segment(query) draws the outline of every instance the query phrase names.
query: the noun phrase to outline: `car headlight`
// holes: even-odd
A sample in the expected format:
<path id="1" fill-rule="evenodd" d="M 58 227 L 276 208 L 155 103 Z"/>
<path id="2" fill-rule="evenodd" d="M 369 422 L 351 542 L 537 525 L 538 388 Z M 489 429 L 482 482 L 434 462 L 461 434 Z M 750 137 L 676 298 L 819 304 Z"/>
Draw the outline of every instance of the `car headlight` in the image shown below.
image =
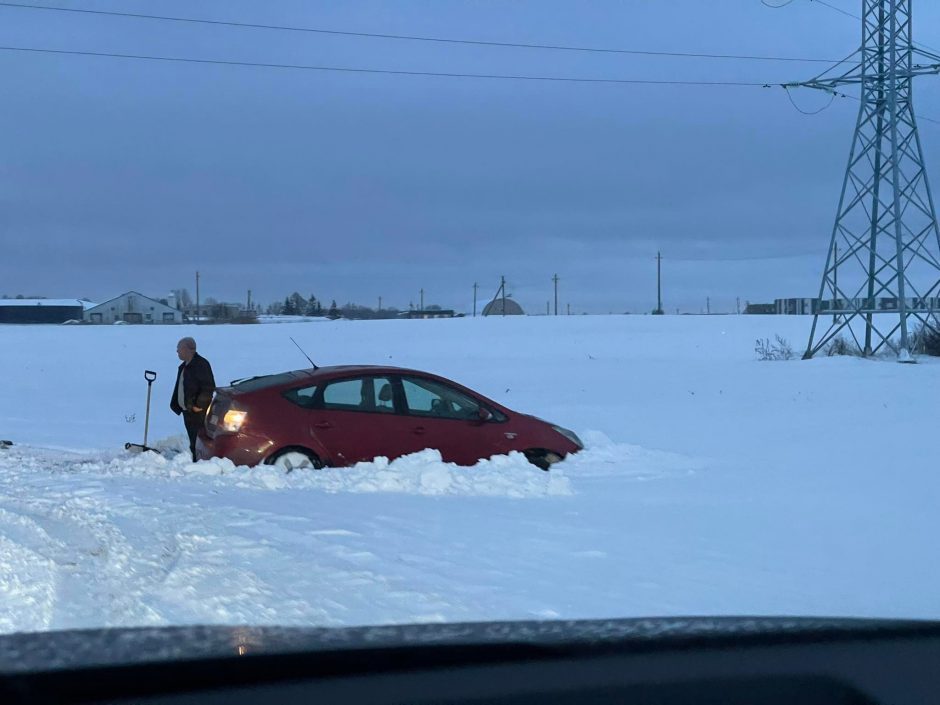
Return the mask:
<path id="1" fill-rule="evenodd" d="M 229 409 L 225 414 L 222 421 L 221 426 L 224 431 L 231 432 L 238 432 L 244 423 L 247 417 L 247 412 L 239 410 Z"/>
<path id="2" fill-rule="evenodd" d="M 553 431 L 554 430 L 561 435 L 581 449 L 585 448 L 579 437 L 572 431 L 552 424 Z"/>

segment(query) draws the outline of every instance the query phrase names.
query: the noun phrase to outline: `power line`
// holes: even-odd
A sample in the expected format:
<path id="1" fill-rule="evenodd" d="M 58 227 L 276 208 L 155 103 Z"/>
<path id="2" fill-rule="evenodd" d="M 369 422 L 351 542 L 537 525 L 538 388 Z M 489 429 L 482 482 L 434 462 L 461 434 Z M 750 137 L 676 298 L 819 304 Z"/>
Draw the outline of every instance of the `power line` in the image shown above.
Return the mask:
<path id="1" fill-rule="evenodd" d="M 843 9 L 829 3 L 824 0 L 808 0 L 811 2 L 815 2 L 831 9 L 842 14 L 857 20 L 861 21 L 861 17 Z"/>
<path id="2" fill-rule="evenodd" d="M 639 85 L 703 86 L 712 87 L 784 87 L 792 103 L 788 85 L 773 82 L 711 81 L 636 79 L 592 78 L 495 74 L 418 71 L 273 63 L 145 55 L 24 47 L 0 46 L 0 51 L 89 57 L 211 65 L 348 73 L 432 77 L 573 83 Z M 940 120 L 918 115 L 918 119 L 940 125 Z M 794 102 L 794 107 L 802 113 L 811 115 L 822 111 L 810 112 L 802 111 Z M 840 93 L 837 96 L 861 100 L 856 97 Z"/>
<path id="3" fill-rule="evenodd" d="M 860 16 L 853 13 L 830 3 L 825 0 L 809 0 L 807 2 L 816 3 L 848 17 L 859 21 L 863 20 Z M 765 6 L 777 9 L 790 5 L 795 0 L 783 0 L 778 4 L 773 4 L 764 0 L 760 0 Z M 940 50 L 921 42 L 913 41 L 912 44 L 932 51 L 940 51 Z"/>
<path id="4" fill-rule="evenodd" d="M 693 52 L 677 52 L 578 46 L 547 44 L 493 41 L 365 32 L 285 25 L 277 25 L 147 14 L 50 6 L 24 3 L 0 2 L 2 7 L 60 12 L 184 23 L 255 29 L 309 33 L 367 38 L 495 47 L 630 55 L 717 59 L 814 63 L 832 63 L 830 59 L 756 55 L 747 55 Z"/>
<path id="5" fill-rule="evenodd" d="M 29 47 L 0 46 L 1 51 L 61 55 L 65 55 L 198 64 L 334 72 L 435 77 L 458 78 L 495 79 L 527 81 L 606 84 L 701 86 L 770 87 L 781 84 L 767 82 L 718 81 L 670 80 L 595 78 L 494 74 L 420 71 L 293 64 L 288 64 L 162 56 L 40 48 Z"/>
<path id="6" fill-rule="evenodd" d="M 862 17 L 830 3 L 825 0 L 809 0 L 809 2 L 819 4 L 839 13 L 859 21 L 862 21 Z M 940 51 L 940 50 L 922 42 L 912 41 L 912 44 L 933 51 Z M 787 4 L 793 1 L 790 0 Z"/>
<path id="7" fill-rule="evenodd" d="M 940 125 L 940 120 L 932 118 L 917 114 L 914 114 L 914 117 L 919 120 L 921 120 L 935 124 Z M 849 94 L 839 93 L 839 97 L 843 97 L 848 98 L 860 103 L 863 102 L 861 98 Z"/>
<path id="8" fill-rule="evenodd" d="M 790 87 L 784 86 L 786 94 L 792 106 L 800 113 L 806 115 L 815 115 L 820 113 L 829 108 L 837 97 L 845 97 L 844 94 L 836 93 L 835 91 L 831 92 L 830 99 L 825 105 L 818 109 L 811 111 L 804 110 L 798 106 L 790 92 Z"/>

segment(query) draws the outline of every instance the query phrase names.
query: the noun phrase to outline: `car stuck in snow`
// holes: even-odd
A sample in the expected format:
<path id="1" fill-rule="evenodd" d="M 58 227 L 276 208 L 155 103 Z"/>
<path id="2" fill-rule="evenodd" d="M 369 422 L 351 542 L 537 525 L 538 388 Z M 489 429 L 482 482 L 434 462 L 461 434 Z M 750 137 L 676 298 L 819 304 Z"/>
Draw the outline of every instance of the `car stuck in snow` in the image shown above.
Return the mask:
<path id="1" fill-rule="evenodd" d="M 426 449 L 438 449 L 444 461 L 469 466 L 484 458 L 518 451 L 543 470 L 584 447 L 574 432 L 529 415 L 515 412 L 471 390 L 437 375 L 410 369 L 370 366 L 335 366 L 292 371 L 235 381 L 230 387 L 218 388 L 195 447 L 199 458 L 225 457 L 240 465 L 275 464 L 290 470 L 301 467 L 346 466 L 380 457 L 392 459 Z"/>

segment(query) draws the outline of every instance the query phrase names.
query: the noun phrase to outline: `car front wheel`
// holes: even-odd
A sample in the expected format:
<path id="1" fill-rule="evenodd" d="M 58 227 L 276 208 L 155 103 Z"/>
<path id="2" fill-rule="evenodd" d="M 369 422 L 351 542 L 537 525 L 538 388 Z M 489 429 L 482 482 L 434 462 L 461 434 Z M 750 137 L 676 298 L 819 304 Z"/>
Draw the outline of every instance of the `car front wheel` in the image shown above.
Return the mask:
<path id="1" fill-rule="evenodd" d="M 546 471 L 550 469 L 551 465 L 561 461 L 565 457 L 561 454 L 542 449 L 531 449 L 524 451 L 524 453 L 529 462 L 541 469 Z"/>
<path id="2" fill-rule="evenodd" d="M 297 469 L 318 469 L 323 467 L 322 463 L 311 451 L 301 448 L 287 448 L 280 451 L 269 459 L 266 464 L 281 468 L 289 473 Z"/>

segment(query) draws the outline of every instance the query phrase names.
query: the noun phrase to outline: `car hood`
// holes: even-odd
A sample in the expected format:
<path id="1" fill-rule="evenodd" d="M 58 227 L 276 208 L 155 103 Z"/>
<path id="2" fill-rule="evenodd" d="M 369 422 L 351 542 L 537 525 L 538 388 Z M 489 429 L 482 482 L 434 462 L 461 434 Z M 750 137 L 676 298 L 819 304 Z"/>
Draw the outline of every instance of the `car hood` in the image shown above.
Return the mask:
<path id="1" fill-rule="evenodd" d="M 791 641 L 898 636 L 919 634 L 940 635 L 940 622 L 915 621 L 747 617 L 693 617 L 685 618 L 579 621 L 500 622 L 337 628 L 231 627 L 205 626 L 57 631 L 0 635 L 0 674 L 33 673 L 107 666 L 229 658 L 235 656 L 271 656 L 306 653 L 323 654 L 393 648 L 432 649 L 445 654 L 447 647 L 490 646 L 496 656 L 508 646 L 516 653 L 529 649 L 540 653 L 562 647 L 595 652 L 676 647 L 689 644 L 761 643 L 785 637 Z"/>

